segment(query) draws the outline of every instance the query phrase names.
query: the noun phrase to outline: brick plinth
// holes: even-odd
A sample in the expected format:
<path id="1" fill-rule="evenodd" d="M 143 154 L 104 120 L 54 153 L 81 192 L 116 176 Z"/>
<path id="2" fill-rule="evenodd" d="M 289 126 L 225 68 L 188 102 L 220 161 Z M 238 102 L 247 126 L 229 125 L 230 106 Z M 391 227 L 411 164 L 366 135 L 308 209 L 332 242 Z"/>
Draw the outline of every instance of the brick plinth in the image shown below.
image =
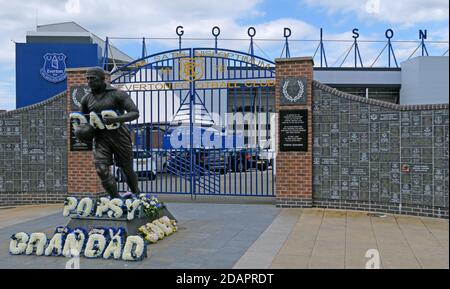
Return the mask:
<path id="1" fill-rule="evenodd" d="M 97 197 L 104 196 L 105 192 L 97 175 L 93 162 L 93 155 L 92 151 L 70 151 L 70 136 L 68 142 L 68 195 L 79 198 L 86 197 Z M 71 87 L 79 85 L 83 85 L 87 84 L 85 77 L 85 73 L 88 68 L 77 68 L 75 69 L 67 69 L 67 107 L 68 115 L 72 112 L 71 107 L 72 100 L 71 91 Z M 71 128 L 70 119 L 68 119 L 68 132 Z"/>
<path id="2" fill-rule="evenodd" d="M 278 117 L 276 126 L 277 146 L 276 185 L 276 190 L 277 206 L 282 207 L 312 207 L 312 108 L 313 61 L 311 57 L 299 57 L 301 58 L 276 59 L 276 89 L 275 96 L 276 98 L 275 105 L 277 116 L 281 110 L 300 110 L 298 109 L 308 110 L 308 152 L 283 152 L 279 150 L 279 140 L 280 142 L 279 132 Z M 307 101 L 305 105 L 280 105 L 281 92 L 280 85 L 285 77 L 305 77 L 307 80 Z"/>

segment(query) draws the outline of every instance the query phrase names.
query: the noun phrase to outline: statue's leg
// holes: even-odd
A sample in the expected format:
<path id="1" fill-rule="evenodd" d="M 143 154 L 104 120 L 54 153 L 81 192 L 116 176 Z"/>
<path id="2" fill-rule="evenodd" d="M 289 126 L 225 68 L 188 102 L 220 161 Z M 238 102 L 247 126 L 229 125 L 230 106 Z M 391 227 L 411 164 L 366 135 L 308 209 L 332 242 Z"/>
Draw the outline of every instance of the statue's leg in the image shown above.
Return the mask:
<path id="1" fill-rule="evenodd" d="M 109 167 L 109 165 L 101 163 L 96 163 L 95 166 L 97 174 L 99 177 L 101 181 L 102 185 L 105 190 L 111 197 L 112 198 L 118 198 L 120 197 L 117 191 L 117 187 L 116 182 L 113 175 L 111 173 Z"/>
<path id="2" fill-rule="evenodd" d="M 101 181 L 103 187 L 108 194 L 113 198 L 118 198 L 120 197 L 117 191 L 117 187 L 115 179 L 110 170 L 110 166 L 113 162 L 112 163 L 112 158 L 113 152 L 110 144 L 106 138 L 96 137 L 94 141 L 93 151 L 94 157 L 94 165 L 96 169 L 97 174 Z"/>
<path id="3" fill-rule="evenodd" d="M 133 161 L 134 156 L 133 151 L 131 139 L 129 134 L 122 131 L 119 131 L 114 140 L 113 150 L 114 152 L 114 157 L 116 164 L 120 167 L 123 174 L 130 190 L 137 197 L 140 193 L 138 185 L 138 178 L 137 174 L 133 171 Z"/>
<path id="4" fill-rule="evenodd" d="M 133 167 L 133 163 L 134 162 L 130 161 L 124 164 L 119 164 L 120 169 L 121 167 L 122 172 L 124 175 L 131 192 L 136 196 L 138 196 L 140 192 L 139 190 L 138 183 L 138 177 L 136 173 L 134 172 Z"/>

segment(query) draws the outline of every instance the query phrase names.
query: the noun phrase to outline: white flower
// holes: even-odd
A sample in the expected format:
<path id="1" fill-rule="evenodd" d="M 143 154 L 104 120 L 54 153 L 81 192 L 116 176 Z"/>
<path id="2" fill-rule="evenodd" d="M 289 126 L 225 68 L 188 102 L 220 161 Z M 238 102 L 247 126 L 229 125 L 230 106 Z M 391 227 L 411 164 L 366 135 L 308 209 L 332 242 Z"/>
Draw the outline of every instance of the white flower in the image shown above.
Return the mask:
<path id="1" fill-rule="evenodd" d="M 120 259 L 120 258 L 122 254 L 122 237 L 118 235 L 112 238 L 106 249 L 103 254 L 103 258 L 106 259 L 108 259 L 112 257 L 117 260 Z"/>
<path id="2" fill-rule="evenodd" d="M 45 247 L 47 244 L 47 236 L 43 233 L 32 233 L 30 236 L 28 244 L 25 252 L 28 256 L 35 252 L 36 255 L 39 256 L 43 255 Z"/>
<path id="3" fill-rule="evenodd" d="M 96 209 L 96 213 L 95 216 L 98 217 L 102 217 L 103 214 L 108 212 L 109 208 L 110 199 L 103 197 L 99 199 L 101 200 L 100 201 Z"/>
<path id="4" fill-rule="evenodd" d="M 141 260 L 147 256 L 146 244 L 143 238 L 139 236 L 129 236 L 126 241 L 126 243 L 123 252 L 122 259 L 126 261 L 137 261 Z"/>
<path id="5" fill-rule="evenodd" d="M 115 198 L 117 199 L 112 199 L 109 204 L 109 207 L 110 211 L 108 211 L 108 216 L 111 218 L 119 218 L 123 215 L 123 211 L 122 206 L 123 206 L 123 202 L 121 199 Z"/>
<path id="6" fill-rule="evenodd" d="M 87 217 L 91 215 L 93 210 L 93 200 L 89 198 L 83 198 L 78 204 L 77 208 L 77 212 L 78 216 L 85 217 Z"/>
<path id="7" fill-rule="evenodd" d="M 86 242 L 87 234 L 84 230 L 78 228 L 73 231 L 74 232 L 69 233 L 67 237 L 66 238 L 63 251 L 63 256 L 68 257 L 79 256 L 83 250 L 85 242 Z"/>
<path id="8" fill-rule="evenodd" d="M 105 249 L 106 245 L 106 240 L 104 235 L 98 234 L 93 234 L 91 235 L 90 235 L 87 243 L 86 246 L 84 254 L 86 258 L 96 258 L 101 257 Z"/>
<path id="9" fill-rule="evenodd" d="M 166 216 L 164 216 L 157 220 L 159 221 L 167 226 L 172 229 L 173 232 L 176 232 L 178 229 L 175 220 L 171 220 Z"/>
<path id="10" fill-rule="evenodd" d="M 157 226 L 164 232 L 165 236 L 168 236 L 172 234 L 173 232 L 173 230 L 169 227 L 166 225 L 162 223 L 157 220 L 154 220 L 152 223 Z"/>
<path id="11" fill-rule="evenodd" d="M 156 233 L 157 234 L 159 239 L 163 239 L 165 236 L 165 234 L 163 230 L 156 225 L 152 223 L 148 223 L 147 225 L 146 223 L 146 227 L 150 230 Z"/>
<path id="12" fill-rule="evenodd" d="M 173 227 L 174 231 L 174 232 L 178 231 L 178 229 L 177 222 L 175 220 L 171 220 L 171 223 Z"/>
<path id="13" fill-rule="evenodd" d="M 133 200 L 127 199 L 125 203 L 127 208 L 127 219 L 130 220 L 134 219 L 136 210 L 140 207 L 141 201 L 137 199 Z"/>
<path id="14" fill-rule="evenodd" d="M 45 255 L 48 256 L 52 255 L 56 256 L 60 256 L 62 254 L 65 237 L 66 236 L 61 233 L 56 233 L 52 238 L 49 243 L 46 249 L 45 250 Z"/>
<path id="15" fill-rule="evenodd" d="M 137 230 L 145 237 L 143 238 L 151 243 L 156 243 L 159 239 L 158 235 L 156 233 L 151 230 L 149 230 L 145 225 L 143 226 L 142 226 Z"/>
<path id="16" fill-rule="evenodd" d="M 70 213 L 74 212 L 77 206 L 78 202 L 76 198 L 72 197 L 67 197 L 65 203 L 64 202 L 63 216 L 66 217 L 70 215 Z"/>
<path id="17" fill-rule="evenodd" d="M 28 234 L 27 234 L 23 232 L 19 232 L 11 236 L 11 239 L 9 248 L 9 252 L 14 255 L 17 255 L 22 254 L 25 252 L 29 238 Z"/>
<path id="18" fill-rule="evenodd" d="M 156 202 L 155 201 L 151 201 L 150 204 L 151 206 L 155 206 L 156 204 Z"/>

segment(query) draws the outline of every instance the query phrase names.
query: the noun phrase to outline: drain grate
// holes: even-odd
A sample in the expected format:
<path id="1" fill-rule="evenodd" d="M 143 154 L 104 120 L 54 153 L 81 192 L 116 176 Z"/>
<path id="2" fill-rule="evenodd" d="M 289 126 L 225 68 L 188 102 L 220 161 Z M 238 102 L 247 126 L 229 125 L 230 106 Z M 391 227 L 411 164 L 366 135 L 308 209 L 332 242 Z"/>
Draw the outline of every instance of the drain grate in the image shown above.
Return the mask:
<path id="1" fill-rule="evenodd" d="M 367 215 L 370 217 L 384 218 L 388 216 L 386 214 L 378 213 L 368 213 Z"/>

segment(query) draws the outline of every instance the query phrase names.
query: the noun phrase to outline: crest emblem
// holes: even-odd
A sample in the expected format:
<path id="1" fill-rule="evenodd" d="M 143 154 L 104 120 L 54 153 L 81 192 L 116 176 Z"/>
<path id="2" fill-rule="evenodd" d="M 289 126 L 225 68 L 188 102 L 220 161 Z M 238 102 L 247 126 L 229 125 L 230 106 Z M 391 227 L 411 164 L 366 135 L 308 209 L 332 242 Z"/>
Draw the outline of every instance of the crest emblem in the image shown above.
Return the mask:
<path id="1" fill-rule="evenodd" d="M 42 77 L 48 81 L 53 83 L 57 83 L 63 81 L 67 78 L 66 69 L 66 55 L 62 53 L 48 53 L 43 56 L 44 60 L 44 64 L 40 71 Z"/>
<path id="2" fill-rule="evenodd" d="M 86 86 L 82 86 L 78 87 L 75 87 L 72 92 L 72 100 L 75 105 L 79 108 L 81 108 L 81 104 L 80 102 L 83 97 L 87 95 L 91 92 L 90 88 Z"/>
<path id="3" fill-rule="evenodd" d="M 179 62 L 179 73 L 180 79 L 182 79 L 186 81 L 191 82 L 198 80 L 200 80 L 204 75 L 204 71 L 203 69 L 205 61 L 204 58 L 181 58 Z"/>
<path id="4" fill-rule="evenodd" d="M 284 97 L 292 103 L 292 102 L 296 102 L 304 96 L 304 89 L 305 91 L 304 84 L 299 80 L 290 85 L 289 86 L 290 82 L 288 79 L 284 84 L 282 88 L 282 92 Z M 298 88 L 296 86 L 297 84 Z"/>

